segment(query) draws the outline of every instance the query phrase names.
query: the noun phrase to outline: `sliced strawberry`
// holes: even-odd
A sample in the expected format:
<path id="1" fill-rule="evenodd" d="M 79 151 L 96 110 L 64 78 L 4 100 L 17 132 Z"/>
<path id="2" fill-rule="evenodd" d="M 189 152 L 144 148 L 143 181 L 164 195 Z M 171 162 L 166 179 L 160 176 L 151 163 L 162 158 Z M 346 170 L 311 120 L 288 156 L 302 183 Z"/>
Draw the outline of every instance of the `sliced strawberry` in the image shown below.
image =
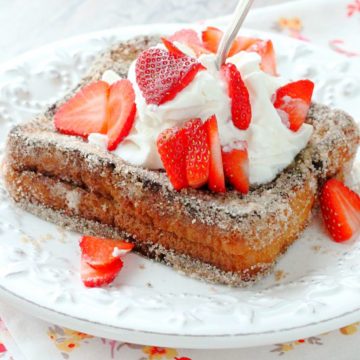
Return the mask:
<path id="1" fill-rule="evenodd" d="M 185 54 L 173 44 L 173 42 L 167 39 L 162 37 L 161 39 L 163 43 L 167 49 L 170 53 L 176 56 L 184 56 Z"/>
<path id="2" fill-rule="evenodd" d="M 228 93 L 231 100 L 231 106 L 232 120 L 235 126 L 241 130 L 245 130 L 249 127 L 252 115 L 251 107 L 248 90 L 241 77 L 240 73 L 237 69 L 235 65 L 231 63 L 226 63 L 221 68 L 221 73 L 227 82 L 228 84 Z"/>
<path id="3" fill-rule="evenodd" d="M 202 37 L 203 43 L 205 48 L 211 52 L 216 53 L 222 37 L 224 32 L 215 27 L 207 27 L 202 33 Z M 254 43 L 259 40 L 258 39 L 240 36 L 234 40 L 234 41 L 229 51 L 228 57 L 230 57 L 241 51 L 245 50 Z"/>
<path id="4" fill-rule="evenodd" d="M 234 41 L 232 46 L 228 54 L 228 57 L 230 57 L 240 52 L 241 51 L 245 51 L 252 45 L 258 41 L 259 41 L 259 39 L 246 37 L 242 36 L 238 36 Z"/>
<path id="5" fill-rule="evenodd" d="M 132 84 L 129 80 L 122 79 L 113 84 L 110 89 L 109 103 L 108 105 L 110 114 L 108 122 L 108 129 L 107 133 L 108 137 L 108 150 L 111 151 L 116 149 L 118 145 L 129 133 L 133 125 L 136 113 L 135 96 Z"/>
<path id="6" fill-rule="evenodd" d="M 195 59 L 188 56 L 177 56 L 165 50 L 157 48 L 151 48 L 142 52 L 136 62 L 136 80 L 141 91 L 147 103 L 150 104 L 160 105 L 171 100 L 182 90 L 189 85 L 199 71 L 205 68 Z"/>
<path id="7" fill-rule="evenodd" d="M 246 48 L 246 51 L 250 52 L 254 52 L 258 53 L 261 57 L 261 59 L 260 68 L 265 72 L 271 75 L 275 76 L 277 75 L 276 66 L 276 60 L 275 53 L 272 41 L 270 40 L 257 40 L 257 41 L 250 46 L 251 47 Z"/>
<path id="8" fill-rule="evenodd" d="M 198 34 L 195 30 L 191 29 L 183 29 L 181 30 L 176 32 L 167 39 L 173 42 L 175 41 L 189 45 L 196 45 L 201 47 L 203 45 L 200 39 Z"/>
<path id="9" fill-rule="evenodd" d="M 210 157 L 210 152 L 206 125 L 202 123 L 201 118 L 188 121 L 185 125 L 185 127 L 188 139 L 188 151 L 186 159 L 186 164 L 187 180 L 190 187 L 198 188 L 207 183 L 209 175 Z"/>
<path id="10" fill-rule="evenodd" d="M 305 103 L 310 104 L 314 87 L 314 83 L 309 80 L 300 80 L 295 82 L 289 83 L 283 86 L 276 91 L 276 97 L 274 102 L 274 106 L 277 107 L 281 106 L 284 101 L 283 100 L 284 97 L 288 96 L 295 99 L 302 99 Z"/>
<path id="11" fill-rule="evenodd" d="M 162 131 L 157 140 L 157 147 L 161 159 L 170 181 L 175 189 L 178 190 L 188 187 L 186 164 L 186 158 L 188 150 L 188 143 L 187 130 L 184 128 L 180 129 L 176 127 Z"/>
<path id="12" fill-rule="evenodd" d="M 222 37 L 223 36 L 223 32 L 219 29 L 215 27 L 207 27 L 202 33 L 202 37 L 203 43 L 205 48 L 211 52 L 216 53 Z"/>
<path id="13" fill-rule="evenodd" d="M 83 282 L 86 287 L 98 287 L 109 284 L 113 281 L 118 274 L 121 269 L 123 264 L 120 258 L 110 270 L 101 270 L 95 269 L 88 264 L 85 259 L 81 258 L 81 278 Z"/>
<path id="14" fill-rule="evenodd" d="M 119 262 L 121 262 L 119 256 L 125 254 L 133 249 L 134 245 L 130 243 L 120 240 L 114 240 L 110 239 L 100 238 L 89 236 L 83 236 L 80 242 L 80 246 L 82 254 L 82 258 L 88 263 L 88 265 L 98 270 L 111 270 L 114 268 L 118 268 Z"/>
<path id="15" fill-rule="evenodd" d="M 360 231 L 360 196 L 351 190 L 338 180 L 334 179 L 330 179 L 325 184 L 322 189 L 320 196 L 320 202 L 323 219 L 326 227 L 333 239 L 337 242 L 342 242 L 350 239 Z"/>
<path id="16" fill-rule="evenodd" d="M 171 41 L 172 42 L 176 41 L 184 44 L 190 47 L 195 53 L 197 57 L 201 55 L 202 54 L 209 53 L 209 51 L 204 47 L 202 42 L 199 37 L 198 33 L 194 30 L 190 29 L 184 29 L 174 33 L 174 34 L 167 39 Z"/>
<path id="17" fill-rule="evenodd" d="M 285 122 L 292 131 L 297 131 L 301 127 L 305 120 L 310 106 L 314 87 L 314 83 L 309 80 L 302 80 L 290 83 L 278 89 L 275 94 L 274 106 L 278 111 L 282 119 L 286 118 Z"/>
<path id="18" fill-rule="evenodd" d="M 109 115 L 107 106 L 109 91 L 109 85 L 103 81 L 98 81 L 85 86 L 71 98 L 69 100 L 59 107 L 55 114 L 54 119 L 55 126 L 58 131 L 64 134 L 81 136 L 86 138 L 91 133 L 100 133 L 105 134 L 107 130 L 107 124 Z"/>
<path id="19" fill-rule="evenodd" d="M 215 192 L 226 192 L 221 150 L 220 140 L 218 131 L 217 120 L 214 114 L 212 117 L 207 120 L 205 124 L 206 124 L 210 149 L 210 164 L 208 185 L 209 189 Z"/>
<path id="20" fill-rule="evenodd" d="M 249 162 L 248 157 L 247 146 L 246 142 L 242 141 L 237 141 L 232 144 L 223 147 L 222 152 L 222 157 L 224 169 L 225 176 L 226 178 L 234 188 L 242 193 L 247 194 L 249 191 Z"/>

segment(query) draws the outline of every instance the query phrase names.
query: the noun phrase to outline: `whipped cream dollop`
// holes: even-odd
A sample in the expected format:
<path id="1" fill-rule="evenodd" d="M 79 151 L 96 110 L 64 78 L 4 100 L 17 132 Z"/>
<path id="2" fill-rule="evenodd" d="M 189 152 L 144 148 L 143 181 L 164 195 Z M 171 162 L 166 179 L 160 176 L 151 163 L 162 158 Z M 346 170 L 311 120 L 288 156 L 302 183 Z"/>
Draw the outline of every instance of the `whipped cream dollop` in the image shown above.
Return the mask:
<path id="1" fill-rule="evenodd" d="M 193 81 L 170 101 L 160 105 L 147 104 L 137 84 L 135 71 L 136 61 L 131 64 L 128 74 L 128 79 L 133 83 L 136 99 L 137 113 L 134 125 L 130 133 L 113 153 L 129 163 L 138 166 L 150 169 L 163 169 L 163 165 L 157 150 L 156 141 L 158 136 L 163 130 L 175 126 L 180 126 L 190 119 L 200 118 L 204 121 L 214 114 L 217 118 L 220 138 L 222 146 L 228 146 L 236 140 L 242 140 L 247 142 L 249 159 L 250 184 L 264 184 L 274 179 L 278 173 L 288 166 L 308 142 L 313 130 L 312 126 L 304 123 L 296 133 L 286 127 L 286 116 L 279 114 L 272 104 L 271 98 L 277 89 L 287 82 L 282 78 L 269 75 L 260 69 L 261 58 L 257 53 L 249 52 L 241 52 L 226 60 L 235 65 L 240 72 L 249 92 L 252 114 L 252 118 L 249 128 L 244 131 L 234 127 L 231 117 L 231 104 L 225 81 L 221 78 L 215 66 L 215 55 L 200 55 L 199 60 L 206 69 L 198 72 Z M 91 134 L 88 141 L 100 146 L 106 146 L 106 136 L 98 134 Z M 103 73 L 103 80 L 111 83 L 120 79 L 112 70 Z M 180 49 L 189 55 L 194 55 L 183 45 Z"/>

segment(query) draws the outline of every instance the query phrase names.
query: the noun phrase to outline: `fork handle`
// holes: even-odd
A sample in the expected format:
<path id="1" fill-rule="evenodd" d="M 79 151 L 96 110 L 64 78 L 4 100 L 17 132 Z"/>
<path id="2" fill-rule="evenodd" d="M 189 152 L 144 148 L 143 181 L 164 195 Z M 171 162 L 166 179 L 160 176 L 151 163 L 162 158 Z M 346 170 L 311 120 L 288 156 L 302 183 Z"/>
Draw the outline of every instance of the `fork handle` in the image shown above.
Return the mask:
<path id="1" fill-rule="evenodd" d="M 223 63 L 224 64 L 231 45 L 236 37 L 238 33 L 240 28 L 244 21 L 251 7 L 254 0 L 240 0 L 236 8 L 233 16 L 229 25 L 221 39 L 216 56 L 216 64 L 218 71 Z"/>

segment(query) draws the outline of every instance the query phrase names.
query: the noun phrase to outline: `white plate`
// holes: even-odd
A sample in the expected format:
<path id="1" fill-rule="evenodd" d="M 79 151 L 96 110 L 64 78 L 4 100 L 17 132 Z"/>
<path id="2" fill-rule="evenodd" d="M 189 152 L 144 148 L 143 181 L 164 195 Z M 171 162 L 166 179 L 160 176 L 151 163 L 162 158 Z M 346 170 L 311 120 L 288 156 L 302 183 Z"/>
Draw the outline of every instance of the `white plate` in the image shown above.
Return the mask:
<path id="1" fill-rule="evenodd" d="M 43 319 L 100 336 L 138 343 L 191 348 L 213 348 L 242 347 L 287 341 L 328 331 L 360 319 L 360 241 L 349 244 L 335 244 L 325 234 L 317 215 L 300 239 L 279 262 L 274 273 L 252 288 L 238 289 L 211 285 L 185 277 L 167 267 L 132 254 L 126 258 L 126 266 L 112 286 L 100 289 L 85 289 L 79 278 L 79 251 L 77 243 L 79 235 L 64 231 L 16 208 L 11 204 L 4 189 L 0 187 L 0 296 L 2 300 Z M 0 140 L 2 151 L 7 131 L 13 124 L 31 117 L 67 91 L 76 83 L 93 58 L 94 54 L 117 40 L 152 32 L 171 32 L 179 26 L 161 25 L 149 27 L 131 27 L 91 34 L 61 42 L 29 53 L 0 68 Z M 281 73 L 295 79 L 308 76 L 316 82 L 316 97 L 318 101 L 344 108 L 359 118 L 360 84 L 358 65 L 323 49 L 278 36 L 264 34 L 260 36 L 274 38 Z"/>

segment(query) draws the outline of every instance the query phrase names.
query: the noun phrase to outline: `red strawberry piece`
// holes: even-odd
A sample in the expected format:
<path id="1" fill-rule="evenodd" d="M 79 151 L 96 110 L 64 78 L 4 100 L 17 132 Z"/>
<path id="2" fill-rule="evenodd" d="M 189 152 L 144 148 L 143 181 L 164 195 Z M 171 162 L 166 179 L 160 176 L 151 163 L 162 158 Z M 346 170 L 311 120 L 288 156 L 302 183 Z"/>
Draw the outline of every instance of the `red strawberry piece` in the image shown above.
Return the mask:
<path id="1" fill-rule="evenodd" d="M 202 38 L 205 48 L 211 52 L 216 53 L 222 37 L 224 33 L 219 29 L 215 27 L 207 27 L 207 29 L 202 32 Z M 245 50 L 254 43 L 259 40 L 258 39 L 240 36 L 234 40 L 234 41 L 228 53 L 228 57 L 230 57 L 241 51 Z"/>
<path id="2" fill-rule="evenodd" d="M 180 129 L 176 127 L 164 130 L 157 139 L 157 147 L 161 159 L 170 181 L 174 188 L 177 190 L 188 187 L 186 164 L 186 158 L 188 151 L 188 143 L 187 130 L 184 128 Z"/>
<path id="3" fill-rule="evenodd" d="M 234 64 L 230 63 L 224 64 L 221 68 L 221 73 L 227 82 L 228 84 L 228 93 L 231 100 L 231 104 L 232 120 L 235 126 L 241 130 L 245 130 L 249 127 L 252 115 L 250 100 L 248 91 L 243 81 L 239 72 Z"/>
<path id="4" fill-rule="evenodd" d="M 81 278 L 83 282 L 86 287 L 98 287 L 109 284 L 113 281 L 118 274 L 121 269 L 123 264 L 120 258 L 114 266 L 110 269 L 101 270 L 95 269 L 88 264 L 85 259 L 81 258 Z"/>
<path id="5" fill-rule="evenodd" d="M 133 125 L 136 113 L 135 96 L 132 84 L 129 80 L 122 79 L 111 85 L 108 107 L 109 111 L 108 129 L 107 133 L 108 137 L 108 150 L 111 151 L 116 149 L 118 145 L 129 133 Z"/>
<path id="6" fill-rule="evenodd" d="M 271 75 L 275 76 L 277 75 L 276 66 L 276 60 L 275 53 L 272 41 L 270 40 L 265 41 L 261 40 L 256 41 L 256 42 L 246 49 L 246 51 L 259 53 L 258 54 L 262 57 L 261 58 L 260 68 L 265 72 Z"/>
<path id="7" fill-rule="evenodd" d="M 217 120 L 214 114 L 212 117 L 207 120 L 205 124 L 206 124 L 210 149 L 210 164 L 208 185 L 209 189 L 215 192 L 226 192 L 221 150 L 220 140 L 218 131 Z"/>
<path id="8" fill-rule="evenodd" d="M 86 138 L 91 133 L 100 133 L 105 134 L 107 130 L 108 115 L 109 117 L 107 102 L 108 104 L 109 86 L 105 81 L 98 81 L 85 86 L 71 98 L 69 100 L 59 107 L 55 114 L 54 119 L 55 126 L 58 131 L 64 134 L 81 136 Z"/>
<path id="9" fill-rule="evenodd" d="M 162 41 L 165 46 L 170 53 L 176 56 L 184 56 L 185 54 L 175 46 L 173 42 L 165 38 L 161 38 Z"/>
<path id="10" fill-rule="evenodd" d="M 230 57 L 240 52 L 240 51 L 244 51 L 249 48 L 252 44 L 256 43 L 260 39 L 246 37 L 242 36 L 238 36 L 234 41 L 232 47 L 231 47 L 229 52 L 228 57 Z"/>
<path id="11" fill-rule="evenodd" d="M 118 268 L 121 261 L 119 255 L 125 254 L 133 249 L 134 245 L 130 243 L 120 240 L 114 240 L 110 239 L 100 238 L 89 236 L 83 236 L 80 242 L 80 246 L 82 254 L 82 258 L 87 262 L 87 264 L 97 270 L 111 270 L 114 268 Z"/>
<path id="12" fill-rule="evenodd" d="M 360 231 L 360 196 L 351 190 L 341 182 L 335 179 L 330 179 L 325 184 L 322 189 L 320 196 L 320 202 L 323 220 L 328 231 L 333 239 L 337 242 L 342 242 L 350 239 Z"/>
<path id="13" fill-rule="evenodd" d="M 176 32 L 167 39 L 173 42 L 176 41 L 182 43 L 191 45 L 196 45 L 201 47 L 203 45 L 200 39 L 198 34 L 195 30 L 191 29 L 183 29 L 181 30 Z"/>
<path id="14" fill-rule="evenodd" d="M 171 36 L 167 39 L 172 42 L 176 41 L 184 44 L 188 46 L 195 52 L 196 56 L 200 56 L 200 55 L 205 53 L 209 53 L 209 51 L 205 49 L 202 42 L 199 37 L 198 33 L 194 30 L 190 29 L 183 29 L 181 30 L 176 32 Z"/>
<path id="15" fill-rule="evenodd" d="M 275 94 L 274 106 L 278 111 L 289 127 L 293 131 L 297 131 L 301 127 L 305 120 L 310 106 L 314 87 L 314 83 L 309 80 L 302 80 L 290 83 L 278 89 Z"/>
<path id="16" fill-rule="evenodd" d="M 242 141 L 237 141 L 222 148 L 222 157 L 224 169 L 225 177 L 234 188 L 242 193 L 247 194 L 249 191 L 249 162 L 248 157 L 247 146 L 246 142 Z"/>
<path id="17" fill-rule="evenodd" d="M 188 139 L 188 151 L 186 159 L 186 164 L 187 180 L 190 187 L 198 188 L 207 183 L 209 175 L 210 157 L 210 152 L 206 125 L 202 123 L 201 118 L 188 121 L 185 125 L 185 127 Z"/>
<path id="18" fill-rule="evenodd" d="M 141 53 L 136 63 L 136 80 L 142 93 L 148 104 L 160 105 L 171 100 L 182 90 L 189 85 L 199 71 L 205 68 L 196 60 L 188 56 L 179 56 L 172 54 L 165 50 L 157 48 L 151 48 Z"/>
<path id="19" fill-rule="evenodd" d="M 219 29 L 215 27 L 207 27 L 202 33 L 202 37 L 203 43 L 205 48 L 211 52 L 216 53 L 222 37 L 223 36 L 223 32 Z"/>

